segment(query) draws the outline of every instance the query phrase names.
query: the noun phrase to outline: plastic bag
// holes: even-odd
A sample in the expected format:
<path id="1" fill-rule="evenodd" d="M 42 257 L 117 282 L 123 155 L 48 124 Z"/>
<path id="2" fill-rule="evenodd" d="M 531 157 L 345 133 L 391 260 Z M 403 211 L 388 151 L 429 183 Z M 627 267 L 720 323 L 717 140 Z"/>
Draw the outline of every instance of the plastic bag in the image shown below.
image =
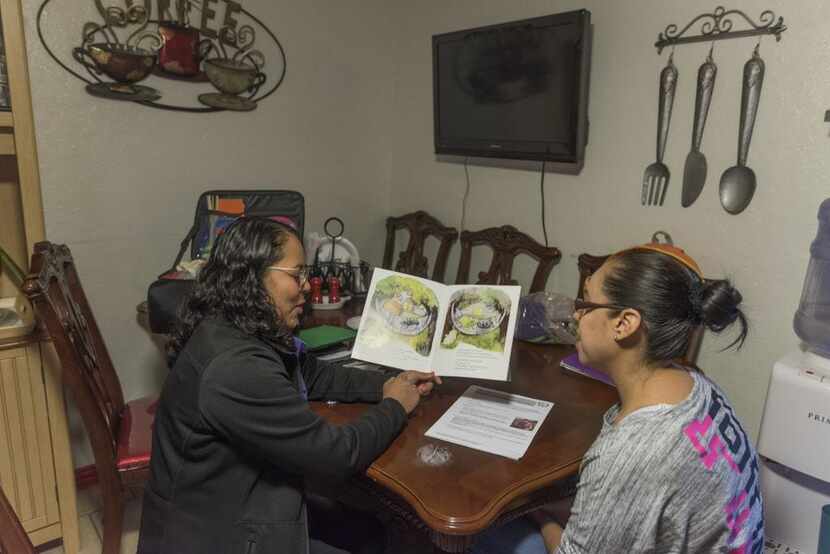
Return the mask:
<path id="1" fill-rule="evenodd" d="M 573 318 L 573 299 L 561 294 L 543 291 L 520 297 L 518 319 L 515 334 L 517 339 L 538 343 L 553 344 L 574 344 L 576 340 L 576 322 Z"/>

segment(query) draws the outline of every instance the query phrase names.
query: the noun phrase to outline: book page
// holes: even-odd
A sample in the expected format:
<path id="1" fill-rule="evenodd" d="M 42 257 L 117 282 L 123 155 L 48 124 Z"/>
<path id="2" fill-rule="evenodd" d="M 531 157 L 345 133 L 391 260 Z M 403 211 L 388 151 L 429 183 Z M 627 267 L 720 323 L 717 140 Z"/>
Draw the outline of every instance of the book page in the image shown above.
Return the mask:
<path id="1" fill-rule="evenodd" d="M 449 298 L 438 327 L 440 331 L 434 350 L 435 371 L 442 376 L 456 376 L 507 381 L 510 359 L 518 311 L 519 297 L 522 289 L 518 286 L 470 285 L 448 286 Z"/>
<path id="2" fill-rule="evenodd" d="M 471 385 L 450 407 L 424 435 L 517 460 L 525 454 L 532 441 L 554 404 L 548 401 L 534 399 L 522 396 Z"/>
<path id="3" fill-rule="evenodd" d="M 387 270 L 375 268 L 373 274 L 352 354 L 353 358 L 406 370 L 430 371 L 434 369 L 433 358 L 434 342 L 439 316 L 445 308 L 448 294 L 444 285 L 429 280 Z"/>

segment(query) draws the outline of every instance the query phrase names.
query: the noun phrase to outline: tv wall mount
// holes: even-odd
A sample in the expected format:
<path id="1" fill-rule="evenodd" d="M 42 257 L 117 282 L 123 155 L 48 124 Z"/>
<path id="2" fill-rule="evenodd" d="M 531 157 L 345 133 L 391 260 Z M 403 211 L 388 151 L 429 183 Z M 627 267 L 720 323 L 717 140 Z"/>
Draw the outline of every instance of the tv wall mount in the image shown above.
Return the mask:
<path id="1" fill-rule="evenodd" d="M 776 17 L 773 11 L 767 10 L 761 12 L 758 24 L 754 21 L 741 10 L 734 9 L 728 10 L 719 5 L 712 13 L 703 13 L 694 18 L 678 32 L 678 25 L 672 24 L 668 25 L 664 31 L 658 35 L 658 39 L 654 44 L 659 55 L 664 48 L 688 43 L 709 42 L 728 39 L 767 35 L 773 35 L 778 43 L 781 38 L 781 34 L 788 29 L 783 21 L 783 17 Z M 699 23 L 699 34 L 686 34 L 690 29 Z M 733 19 L 747 28 L 733 30 Z"/>

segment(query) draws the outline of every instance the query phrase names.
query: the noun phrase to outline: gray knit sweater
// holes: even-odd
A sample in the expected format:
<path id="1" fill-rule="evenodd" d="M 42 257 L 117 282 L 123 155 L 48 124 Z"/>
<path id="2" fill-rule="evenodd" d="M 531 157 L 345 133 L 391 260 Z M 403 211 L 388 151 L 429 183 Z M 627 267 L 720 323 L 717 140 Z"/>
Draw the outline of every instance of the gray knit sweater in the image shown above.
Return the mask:
<path id="1" fill-rule="evenodd" d="M 688 398 L 676 405 L 654 405 L 633 412 L 612 426 L 620 406 L 614 406 L 605 414 L 603 428 L 583 461 L 575 502 L 558 552 L 562 554 L 699 553 L 760 554 L 763 550 L 764 528 L 756 452 L 721 390 L 699 372 L 691 372 L 695 384 Z"/>

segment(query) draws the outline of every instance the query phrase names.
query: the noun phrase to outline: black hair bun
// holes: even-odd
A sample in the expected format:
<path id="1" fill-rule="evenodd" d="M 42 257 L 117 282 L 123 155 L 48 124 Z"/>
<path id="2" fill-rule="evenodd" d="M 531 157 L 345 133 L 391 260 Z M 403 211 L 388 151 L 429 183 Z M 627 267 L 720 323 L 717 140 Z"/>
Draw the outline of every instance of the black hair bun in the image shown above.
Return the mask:
<path id="1" fill-rule="evenodd" d="M 737 345 L 738 349 L 742 346 L 748 331 L 748 324 L 745 316 L 739 307 L 742 301 L 742 296 L 739 291 L 734 288 L 728 280 L 711 280 L 704 285 L 701 301 L 701 316 L 703 324 L 711 331 L 718 333 L 726 329 L 737 321 L 740 327 L 739 335 L 727 348 Z"/>
<path id="2" fill-rule="evenodd" d="M 741 313 L 738 307 L 742 301 L 742 295 L 731 284 L 728 280 L 715 280 L 707 282 L 703 289 L 701 301 L 701 314 L 704 325 L 714 332 L 719 332 L 727 328 L 739 318 Z"/>

